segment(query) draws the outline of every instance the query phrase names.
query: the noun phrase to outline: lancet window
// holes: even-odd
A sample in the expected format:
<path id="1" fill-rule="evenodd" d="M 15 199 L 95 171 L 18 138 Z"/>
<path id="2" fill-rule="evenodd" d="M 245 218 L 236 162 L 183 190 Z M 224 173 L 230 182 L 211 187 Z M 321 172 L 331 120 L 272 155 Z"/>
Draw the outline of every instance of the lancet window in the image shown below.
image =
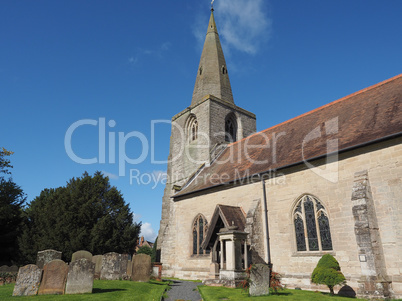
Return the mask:
<path id="1" fill-rule="evenodd" d="M 195 115 L 191 115 L 188 120 L 187 123 L 187 134 L 189 142 L 191 142 L 197 140 L 198 136 L 198 122 Z"/>
<path id="2" fill-rule="evenodd" d="M 225 120 L 225 141 L 228 142 L 235 142 L 237 139 L 237 125 L 235 115 L 232 113 L 228 115 Z"/>
<path id="3" fill-rule="evenodd" d="M 332 250 L 332 243 L 328 215 L 322 203 L 315 197 L 311 195 L 303 195 L 297 203 L 293 212 L 293 220 L 295 232 L 297 251 L 323 251 Z"/>
<path id="4" fill-rule="evenodd" d="M 206 219 L 202 214 L 198 214 L 196 218 L 194 220 L 192 227 L 193 245 L 193 249 L 192 254 L 197 255 L 206 254 L 206 251 L 201 248 L 201 245 L 205 237 L 205 235 L 208 229 L 208 224 Z"/>

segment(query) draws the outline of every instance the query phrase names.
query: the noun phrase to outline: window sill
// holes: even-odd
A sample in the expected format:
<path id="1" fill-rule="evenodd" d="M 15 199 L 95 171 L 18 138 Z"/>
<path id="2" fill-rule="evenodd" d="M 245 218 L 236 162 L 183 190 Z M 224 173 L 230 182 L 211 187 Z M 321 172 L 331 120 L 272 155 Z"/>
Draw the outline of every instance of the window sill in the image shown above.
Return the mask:
<path id="1" fill-rule="evenodd" d="M 190 260 L 193 259 L 208 259 L 210 258 L 210 254 L 198 254 L 196 255 L 194 254 L 189 256 L 191 257 L 189 258 Z"/>
<path id="2" fill-rule="evenodd" d="M 320 257 L 326 254 L 331 254 L 329 255 L 335 256 L 336 254 L 337 253 L 333 250 L 329 250 L 327 251 L 302 251 L 294 252 L 292 253 L 292 257 Z"/>

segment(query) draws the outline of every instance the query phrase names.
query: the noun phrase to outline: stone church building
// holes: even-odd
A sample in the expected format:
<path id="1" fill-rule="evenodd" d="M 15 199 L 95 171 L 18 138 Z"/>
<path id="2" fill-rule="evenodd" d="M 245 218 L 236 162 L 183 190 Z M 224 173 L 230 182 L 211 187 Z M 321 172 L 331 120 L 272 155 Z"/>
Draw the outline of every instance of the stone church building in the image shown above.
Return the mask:
<path id="1" fill-rule="evenodd" d="M 256 115 L 235 105 L 226 64 L 212 10 L 190 106 L 173 117 L 168 168 L 168 180 L 164 193 L 158 243 L 164 276 L 212 281 L 219 283 L 234 284 L 243 277 L 244 268 L 253 263 L 267 263 L 283 276 L 282 282 L 289 287 L 299 287 L 303 289 L 327 289 L 310 283 L 310 276 L 322 254 L 332 254 L 338 261 L 350 287 L 360 296 L 380 296 L 402 297 L 402 74 L 260 132 L 256 132 Z"/>

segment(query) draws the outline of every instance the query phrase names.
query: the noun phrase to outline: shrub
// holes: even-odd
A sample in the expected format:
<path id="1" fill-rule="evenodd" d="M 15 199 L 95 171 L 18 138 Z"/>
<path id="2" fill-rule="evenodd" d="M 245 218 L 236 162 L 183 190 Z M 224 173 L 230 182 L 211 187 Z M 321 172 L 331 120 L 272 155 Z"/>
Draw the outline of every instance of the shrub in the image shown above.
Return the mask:
<path id="1" fill-rule="evenodd" d="M 332 295 L 334 294 L 333 287 L 337 285 L 345 284 L 346 282 L 345 278 L 341 271 L 340 266 L 337 260 L 330 254 L 326 254 L 320 259 L 318 263 L 311 276 L 311 282 L 317 284 L 323 284 L 327 285 L 330 290 L 330 294 Z"/>
<path id="2" fill-rule="evenodd" d="M 279 290 L 283 290 L 285 287 L 282 285 L 281 280 L 282 276 L 280 274 L 273 271 L 271 272 L 270 281 L 270 287 L 275 295 L 278 291 Z"/>

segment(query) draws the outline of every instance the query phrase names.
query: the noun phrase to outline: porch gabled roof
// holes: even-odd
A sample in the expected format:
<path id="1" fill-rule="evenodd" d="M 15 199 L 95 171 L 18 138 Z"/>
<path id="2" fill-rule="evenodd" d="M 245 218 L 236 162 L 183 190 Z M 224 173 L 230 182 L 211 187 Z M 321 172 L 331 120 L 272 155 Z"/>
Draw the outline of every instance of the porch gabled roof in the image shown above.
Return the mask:
<path id="1" fill-rule="evenodd" d="M 211 241 L 215 241 L 216 234 L 221 229 L 216 229 L 220 217 L 223 223 L 224 228 L 228 228 L 232 226 L 238 227 L 237 231 L 244 231 L 246 224 L 246 217 L 244 212 L 241 207 L 222 205 L 218 204 L 216 207 L 213 215 L 207 232 L 204 240 L 201 246 L 204 250 L 207 248 Z"/>

